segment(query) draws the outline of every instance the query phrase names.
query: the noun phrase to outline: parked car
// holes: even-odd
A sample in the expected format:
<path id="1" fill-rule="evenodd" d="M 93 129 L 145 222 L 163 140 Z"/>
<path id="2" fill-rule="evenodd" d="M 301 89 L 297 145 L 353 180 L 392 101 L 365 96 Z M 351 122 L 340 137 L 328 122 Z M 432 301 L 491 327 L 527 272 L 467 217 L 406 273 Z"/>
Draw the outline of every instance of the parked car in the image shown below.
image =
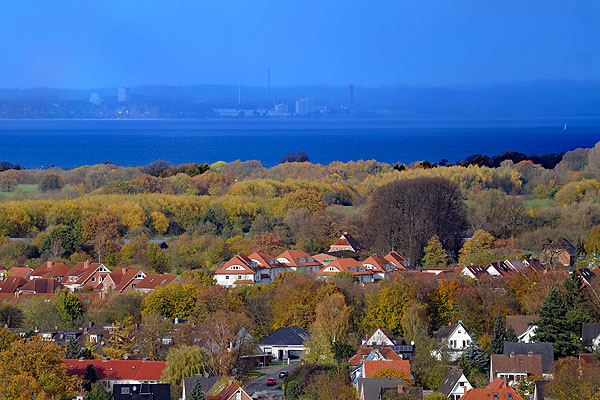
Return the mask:
<path id="1" fill-rule="evenodd" d="M 289 372 L 287 371 L 281 371 L 279 374 L 279 378 L 286 378 L 289 374 Z"/>
<path id="2" fill-rule="evenodd" d="M 273 386 L 276 385 L 276 380 L 273 378 L 268 378 L 266 383 L 268 387 L 269 386 Z"/>

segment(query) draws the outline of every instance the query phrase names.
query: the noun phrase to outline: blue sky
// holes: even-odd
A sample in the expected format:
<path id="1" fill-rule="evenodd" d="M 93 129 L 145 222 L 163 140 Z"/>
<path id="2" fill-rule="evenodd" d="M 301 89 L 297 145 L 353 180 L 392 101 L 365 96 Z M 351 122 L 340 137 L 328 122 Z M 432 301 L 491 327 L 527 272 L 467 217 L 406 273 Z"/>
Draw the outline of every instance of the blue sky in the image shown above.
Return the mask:
<path id="1" fill-rule="evenodd" d="M 600 80 L 600 1 L 474 0 L 363 1 L 345 0 L 58 0 L 0 0 L 0 88 L 22 87 L 89 88 L 155 84 L 185 85 L 196 84 L 225 84 L 266 85 L 266 70 L 271 69 L 273 86 L 352 83 L 365 86 L 402 85 L 453 85 L 563 79 Z"/>

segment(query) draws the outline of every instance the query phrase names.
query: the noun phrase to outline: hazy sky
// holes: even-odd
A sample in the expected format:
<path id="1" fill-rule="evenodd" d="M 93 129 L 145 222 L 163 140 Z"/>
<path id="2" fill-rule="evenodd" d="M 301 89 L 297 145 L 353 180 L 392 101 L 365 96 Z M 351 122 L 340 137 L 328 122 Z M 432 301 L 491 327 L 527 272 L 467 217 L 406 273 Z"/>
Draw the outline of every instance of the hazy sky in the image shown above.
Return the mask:
<path id="1" fill-rule="evenodd" d="M 84 88 L 165 84 L 222 84 L 266 85 L 267 68 L 271 70 L 272 85 L 347 84 L 374 86 L 396 84 L 443 85 L 524 81 L 544 79 L 600 79 L 600 0 L 548 0 L 389 0 L 385 1 L 371 0 L 163 0 L 0 0 L 0 88 L 35 87 Z"/>

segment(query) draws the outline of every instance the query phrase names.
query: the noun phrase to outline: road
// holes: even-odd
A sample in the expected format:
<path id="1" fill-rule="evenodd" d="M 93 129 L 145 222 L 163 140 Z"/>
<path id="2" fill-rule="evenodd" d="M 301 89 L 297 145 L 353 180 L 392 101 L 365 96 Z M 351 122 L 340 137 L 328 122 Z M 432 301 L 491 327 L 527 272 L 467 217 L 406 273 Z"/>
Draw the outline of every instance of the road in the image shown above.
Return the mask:
<path id="1" fill-rule="evenodd" d="M 279 378 L 279 372 L 284 371 L 291 372 L 297 365 L 297 361 L 292 360 L 289 365 L 278 366 L 274 367 L 267 367 L 264 372 L 264 375 L 256 379 L 244 383 L 247 393 L 253 398 L 259 395 L 270 400 L 274 400 L 283 399 L 283 391 L 279 387 L 285 380 Z M 267 386 L 266 382 L 268 378 L 273 378 L 277 381 L 275 386 Z"/>

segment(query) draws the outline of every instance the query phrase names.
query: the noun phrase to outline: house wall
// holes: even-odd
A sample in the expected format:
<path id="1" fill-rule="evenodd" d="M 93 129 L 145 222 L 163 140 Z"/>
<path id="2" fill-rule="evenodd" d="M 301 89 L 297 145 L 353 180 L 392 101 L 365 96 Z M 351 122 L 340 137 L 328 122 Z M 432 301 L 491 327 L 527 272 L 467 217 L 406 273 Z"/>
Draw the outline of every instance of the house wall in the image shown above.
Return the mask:
<path id="1" fill-rule="evenodd" d="M 468 391 L 472 389 L 473 389 L 473 387 L 463 374 L 461 377 L 454 387 L 450 393 L 448 397 L 451 400 L 457 400 L 461 397 Z"/>
<path id="2" fill-rule="evenodd" d="M 461 350 L 467 348 L 471 344 L 472 340 L 470 336 L 466 330 L 463 325 L 459 325 L 447 340 L 447 344 L 450 349 L 455 350 Z"/>
<path id="3" fill-rule="evenodd" d="M 218 285 L 226 287 L 235 287 L 235 281 L 240 280 L 250 280 L 256 282 L 255 278 L 255 274 L 251 274 L 243 273 L 233 271 L 229 274 L 216 274 L 214 279 Z"/>
<path id="4" fill-rule="evenodd" d="M 379 328 L 374 334 L 363 343 L 366 346 L 382 345 L 385 346 L 393 346 L 394 344 Z"/>

